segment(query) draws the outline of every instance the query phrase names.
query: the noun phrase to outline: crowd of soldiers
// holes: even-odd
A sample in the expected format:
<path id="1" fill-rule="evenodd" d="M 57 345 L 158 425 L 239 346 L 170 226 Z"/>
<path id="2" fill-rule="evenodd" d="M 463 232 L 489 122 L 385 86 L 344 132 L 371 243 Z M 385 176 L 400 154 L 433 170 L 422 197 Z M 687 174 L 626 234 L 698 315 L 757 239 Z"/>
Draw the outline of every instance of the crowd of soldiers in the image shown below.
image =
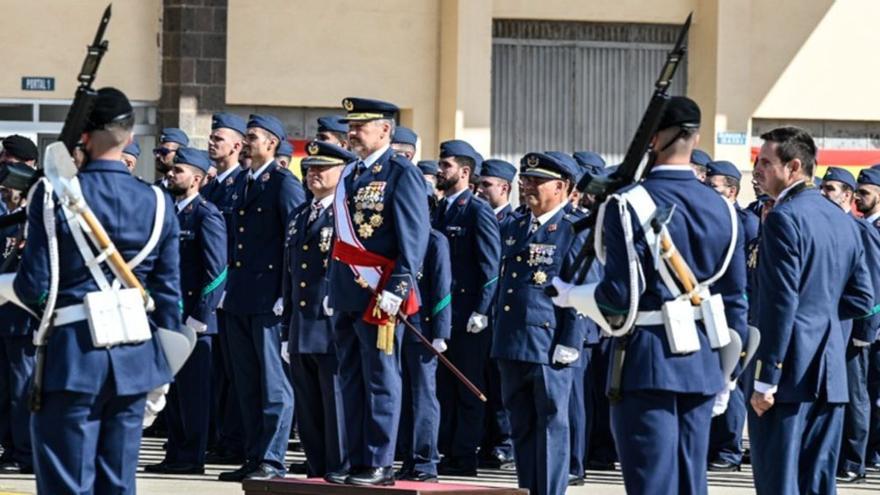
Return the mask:
<path id="1" fill-rule="evenodd" d="M 26 192 L 3 188 L 3 207 L 10 213 L 27 207 L 28 223 L 4 230 L 3 273 L 16 273 L 10 303 L 0 305 L 0 432 L 2 473 L 35 473 L 40 493 L 133 493 L 142 424 L 166 433 L 165 458 L 143 470 L 163 474 L 202 474 L 207 463 L 241 465 L 219 475 L 222 481 L 272 480 L 292 471 L 343 485 L 392 485 L 397 480 L 436 482 L 441 475 L 476 477 L 478 466 L 515 470 L 520 486 L 536 494 L 563 494 L 567 486 L 583 484 L 585 470 L 622 470 L 628 493 L 707 493 L 707 471 L 734 471 L 751 461 L 758 493 L 833 493 L 837 482 L 863 482 L 867 470 L 880 471 L 880 304 L 880 169 L 864 169 L 857 179 L 844 168 L 829 168 L 822 181 L 813 181 L 817 148 L 806 131 L 788 126 L 765 133 L 753 175 L 758 200 L 744 209 L 737 202 L 742 177 L 738 167 L 698 150 L 700 110 L 689 98 L 672 97 L 654 135 L 645 179 L 612 195 L 602 207 L 573 187 L 583 178 L 614 174 L 597 153 L 529 152 L 515 165 L 481 156 L 467 141 L 451 140 L 421 154 L 439 158 L 412 163 L 419 137 L 396 123 L 397 106 L 363 97 L 343 99 L 344 116 L 323 116 L 301 162 L 302 181 L 287 169 L 293 152 L 283 123 L 271 115 L 214 114 L 207 150 L 194 149 L 182 129 L 164 128 L 153 154 L 160 178 L 153 186 L 132 175 L 141 151 L 132 140 L 132 109 L 122 92 L 101 89 L 75 158 L 81 194 L 153 300 L 148 316 L 153 329 L 187 329 L 195 335 L 192 352 L 175 376 L 158 338 L 99 347 L 84 297 L 119 287 L 103 253 L 85 239 L 75 214 L 55 203 L 47 180 Z M 42 381 L 42 406 L 31 414 L 27 389 L 34 373 L 34 332 L 47 310 L 52 317 Z M 3 139 L 2 160 L 38 164 L 37 146 L 19 135 Z M 577 272 L 587 240 L 593 241 L 598 261 L 584 271 L 586 282 L 562 280 Z M 296 430 L 307 461 L 287 466 L 284 455 Z M 722 351 L 732 339 L 743 344 L 728 367 Z M 597 214 L 593 238 L 578 221 Z M 748 417 L 751 450 L 744 453 L 742 437 Z M 57 241 L 61 269 L 53 269 L 50 253 Z M 519 185 L 519 208 L 510 204 L 514 183 Z M 460 374 L 438 363 L 442 353 Z"/>

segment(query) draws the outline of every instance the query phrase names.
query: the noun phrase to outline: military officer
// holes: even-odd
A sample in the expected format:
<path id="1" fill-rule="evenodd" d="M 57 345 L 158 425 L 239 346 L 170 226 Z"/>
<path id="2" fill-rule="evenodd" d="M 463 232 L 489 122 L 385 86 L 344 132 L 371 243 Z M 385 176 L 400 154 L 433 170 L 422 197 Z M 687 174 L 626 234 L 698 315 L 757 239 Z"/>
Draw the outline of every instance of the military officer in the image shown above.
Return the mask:
<path id="1" fill-rule="evenodd" d="M 709 430 L 715 395 L 726 390 L 729 378 L 723 374 L 719 352 L 728 326 L 739 333 L 741 340 L 746 340 L 745 274 L 744 245 L 734 208 L 698 181 L 689 160 L 699 138 L 700 111 L 695 102 L 685 97 L 672 97 L 651 140 L 655 163 L 644 181 L 621 191 L 603 207 L 598 250 L 605 263 L 601 282 L 575 287 L 554 279 L 559 294 L 554 300 L 563 307 L 571 305 L 594 320 L 605 332 L 614 334 L 608 391 L 615 398 L 611 406 L 611 423 L 628 493 L 653 493 L 659 485 L 668 493 L 707 493 L 706 466 Z M 695 310 L 691 296 L 683 291 L 661 256 L 654 260 L 662 237 L 674 245 L 697 283 L 695 293 L 714 307 L 704 316 L 712 319 L 716 332 L 706 331 L 702 311 Z M 658 208 L 675 207 L 664 226 L 642 230 Z"/>
<path id="2" fill-rule="evenodd" d="M 172 373 L 158 337 L 100 348 L 93 346 L 89 323 L 82 305 L 85 296 L 109 285 L 110 270 L 92 262 L 96 256 L 82 235 L 80 224 L 57 206 L 51 222 L 46 224 L 44 210 L 53 197 L 47 193 L 46 181 L 36 186 L 28 210 L 27 242 L 14 284 L 16 296 L 38 314 L 54 305 L 54 326 L 47 345 L 41 408 L 33 414 L 31 430 L 38 492 L 55 494 L 94 493 L 135 493 L 135 478 L 145 405 L 156 411 L 160 394 L 147 394 L 171 382 Z M 167 196 L 131 176 L 121 159 L 122 150 L 132 140 L 133 110 L 126 96 L 114 88 L 100 88 L 82 140 L 90 161 L 81 168 L 76 178 L 84 199 L 125 260 L 141 261 L 131 268 L 155 303 L 149 319 L 153 335 L 160 328 L 180 331 L 179 292 L 178 228 L 172 204 L 165 204 Z M 57 234 L 60 271 L 53 270 L 49 261 L 50 243 L 47 232 Z"/>
<path id="3" fill-rule="evenodd" d="M 403 397 L 398 447 L 403 458 L 402 468 L 395 475 L 396 479 L 426 482 L 437 482 L 437 466 L 440 459 L 437 445 L 440 421 L 440 406 L 436 391 L 436 383 L 438 360 L 420 341 L 416 336 L 408 332 L 404 335 L 403 364 Z M 448 241 L 444 235 L 437 230 L 431 229 L 427 250 L 422 267 L 417 276 L 422 305 L 420 311 L 410 319 L 437 351 L 444 352 L 447 348 L 446 341 L 451 337 L 451 264 Z"/>
<path id="4" fill-rule="evenodd" d="M 436 189 L 438 169 L 439 171 L 439 166 L 436 160 L 420 160 L 417 164 L 417 166 L 422 173 L 428 188 L 429 204 L 429 208 L 432 215 L 436 206 L 442 198 L 442 192 Z"/>
<path id="5" fill-rule="evenodd" d="M 710 433 L 708 471 L 738 471 L 742 462 L 742 436 L 746 415 L 745 380 L 738 380 L 736 386 L 730 393 L 728 405 L 725 412 L 713 418 Z M 726 161 L 712 161 L 707 164 L 707 176 L 704 182 L 733 205 L 739 219 L 747 249 L 758 237 L 759 219 L 754 213 L 741 207 L 736 201 L 741 185 L 741 173 L 734 163 Z M 746 249 L 743 253 L 747 258 L 749 254 Z"/>
<path id="6" fill-rule="evenodd" d="M 691 165 L 695 172 L 699 181 L 705 182 L 708 169 L 708 164 L 712 161 L 712 157 L 706 152 L 700 149 L 694 149 L 690 159 Z"/>
<path id="7" fill-rule="evenodd" d="M 212 416 L 214 420 L 215 436 L 212 447 L 207 454 L 206 462 L 212 464 L 240 464 L 244 462 L 243 429 L 239 402 L 232 381 L 233 368 L 231 364 L 225 313 L 219 306 L 216 313 L 217 333 L 213 345 L 214 412 Z M 227 235 L 227 256 L 231 255 L 232 247 L 233 196 L 235 192 L 236 179 L 243 170 L 238 161 L 244 145 L 243 139 L 246 133 L 247 122 L 236 114 L 221 112 L 212 115 L 212 128 L 208 144 L 208 155 L 217 170 L 217 177 L 209 183 L 201 185 L 200 196 L 215 205 L 224 217 Z"/>
<path id="8" fill-rule="evenodd" d="M 189 139 L 186 133 L 180 128 L 169 127 L 162 129 L 159 141 L 159 146 L 153 149 L 153 153 L 155 160 L 156 185 L 159 185 L 164 188 L 167 184 L 165 178 L 165 176 L 171 168 L 176 150 L 189 145 Z"/>
<path id="9" fill-rule="evenodd" d="M 407 160 L 412 161 L 415 156 L 417 149 L 418 135 L 412 130 L 406 127 L 401 126 L 397 126 L 392 140 L 391 147 L 395 152 L 403 155 Z"/>
<path id="10" fill-rule="evenodd" d="M 332 206 L 336 187 L 344 165 L 357 159 L 356 155 L 335 145 L 325 142 L 314 141 L 305 148 L 308 154 L 302 161 L 307 164 L 306 183 L 314 196 L 311 202 L 299 208 L 289 223 L 283 276 L 284 310 L 282 321 L 283 336 L 282 353 L 290 363 L 290 375 L 294 389 L 296 413 L 302 443 L 306 456 L 307 476 L 318 477 L 348 467 L 347 451 L 343 443 L 341 388 L 335 342 L 333 313 L 324 303 L 328 292 L 327 265 L 335 236 Z"/>
<path id="11" fill-rule="evenodd" d="M 504 224 L 514 214 L 509 198 L 512 188 L 512 184 L 516 174 L 516 167 L 506 161 L 497 159 L 488 159 L 483 162 L 477 192 L 477 196 L 487 201 L 492 208 L 500 225 Z"/>
<path id="12" fill-rule="evenodd" d="M 573 153 L 573 157 L 584 172 L 593 175 L 601 175 L 605 173 L 606 162 L 599 154 L 592 151 L 578 151 Z M 579 204 L 582 208 L 589 209 L 595 201 L 595 197 L 588 193 L 584 193 L 580 198 Z"/>
<path id="13" fill-rule="evenodd" d="M 846 383 L 846 344 L 840 321 L 853 318 L 860 319 L 872 315 L 874 295 L 858 228 L 840 208 L 825 200 L 813 186 L 811 179 L 816 163 L 816 144 L 807 132 L 797 127 L 781 127 L 765 133 L 754 173 L 763 190 L 775 198 L 775 204 L 762 226 L 760 257 L 770 262 L 759 264 L 757 290 L 758 306 L 757 323 L 763 334 L 756 354 L 755 375 L 748 419 L 756 493 L 836 493 L 835 476 L 844 415 L 844 404 L 848 399 Z"/>
<path id="14" fill-rule="evenodd" d="M 277 151 L 275 156 L 276 162 L 284 168 L 289 168 L 289 167 L 294 151 L 293 145 L 291 144 L 289 140 L 285 139 L 280 144 Z"/>
<path id="15" fill-rule="evenodd" d="M 346 149 L 350 149 L 348 138 L 348 125 L 343 118 L 335 115 L 322 117 L 317 119 L 318 127 L 316 135 L 316 140 L 321 141 L 328 142 Z"/>
<path id="16" fill-rule="evenodd" d="M 217 332 L 216 307 L 224 288 L 227 275 L 226 229 L 224 220 L 217 207 L 200 196 L 199 189 L 212 163 L 205 151 L 185 147 L 177 150 L 169 176 L 168 191 L 176 198 L 176 208 L 180 230 L 180 263 L 183 304 L 182 317 L 185 325 L 194 330 L 198 337 L 195 349 L 177 375 L 168 397 L 167 420 L 169 435 L 165 458 L 161 463 L 145 466 L 145 472 L 176 474 L 203 474 L 208 433 L 213 339 Z"/>
<path id="17" fill-rule="evenodd" d="M 302 185 L 288 170 L 280 167 L 274 159 L 277 146 L 287 138 L 283 125 L 276 117 L 252 114 L 247 124 L 246 141 L 252 167 L 238 176 L 233 197 L 232 250 L 227 288 L 222 307 L 226 315 L 229 350 L 233 371 L 233 381 L 240 404 L 244 434 L 246 463 L 238 469 L 220 474 L 220 481 L 240 481 L 244 479 L 268 479 L 285 476 L 284 458 L 293 414 L 293 395 L 281 360 L 281 316 L 283 309 L 281 289 L 285 232 L 293 211 L 305 200 Z"/>
<path id="18" fill-rule="evenodd" d="M 441 142 L 437 188 L 445 194 L 434 213 L 432 227 L 445 234 L 449 242 L 452 265 L 453 292 L 452 313 L 452 343 L 448 352 L 449 359 L 481 390 L 485 390 L 485 378 L 492 332 L 485 331 L 489 326 L 490 307 L 495 295 L 500 257 L 499 226 L 491 207 L 487 202 L 474 196 L 468 188 L 472 174 L 481 164 L 482 158 L 469 143 L 459 140 Z M 439 468 L 440 475 L 476 476 L 478 448 L 483 436 L 485 405 L 446 370 L 441 370 L 438 380 L 441 405 L 443 409 L 440 436 L 445 442 L 440 447 L 445 456 Z"/>
<path id="19" fill-rule="evenodd" d="M 876 338 L 871 341 L 868 360 L 868 371 L 867 386 L 871 409 L 869 425 L 868 442 L 865 461 L 866 469 L 875 472 L 880 470 L 880 401 L 880 358 L 880 343 Z M 866 222 L 876 228 L 880 229 L 880 189 L 880 170 L 877 165 L 860 172 L 855 193 L 855 205 L 857 209 L 864 217 Z"/>
<path id="20" fill-rule="evenodd" d="M 571 365 L 578 360 L 584 337 L 576 321 L 575 310 L 556 308 L 544 291 L 553 276 L 570 264 L 583 242 L 586 235 L 575 233 L 572 227 L 573 217 L 565 212 L 569 186 L 576 172 L 572 164 L 547 153 L 529 153 L 522 159 L 520 171 L 521 186 L 531 213 L 506 224 L 503 230 L 503 258 L 491 355 L 499 361 L 503 401 L 510 414 L 519 486 L 535 494 L 562 494 L 566 491 L 569 459 L 568 405 L 573 375 Z"/>
<path id="21" fill-rule="evenodd" d="M 130 173 L 134 174 L 137 165 L 137 161 L 141 152 L 140 147 L 137 142 L 134 140 L 123 150 L 122 159 Z"/>
<path id="22" fill-rule="evenodd" d="M 361 98 L 346 98 L 343 102 L 349 127 L 349 143 L 360 159 L 346 166 L 334 196 L 335 229 L 337 237 L 329 270 L 329 307 L 337 313 L 336 332 L 340 371 L 348 455 L 351 468 L 328 473 L 324 478 L 330 482 L 363 485 L 390 485 L 394 483 L 392 465 L 399 421 L 401 389 L 400 352 L 403 328 L 396 320 L 398 310 L 409 316 L 418 310 L 417 274 L 424 258 L 428 242 L 428 216 L 424 182 L 418 168 L 390 148 L 398 108 L 391 103 Z"/>

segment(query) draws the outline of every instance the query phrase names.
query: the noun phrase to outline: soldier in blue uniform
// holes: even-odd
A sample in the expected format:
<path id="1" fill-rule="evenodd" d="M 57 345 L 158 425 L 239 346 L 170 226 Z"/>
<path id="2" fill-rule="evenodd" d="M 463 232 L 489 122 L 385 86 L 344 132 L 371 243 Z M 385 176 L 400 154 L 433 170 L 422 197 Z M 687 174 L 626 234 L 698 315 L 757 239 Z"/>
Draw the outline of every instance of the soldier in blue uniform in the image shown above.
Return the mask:
<path id="1" fill-rule="evenodd" d="M 588 173 L 592 175 L 601 175 L 605 173 L 606 162 L 598 153 L 591 151 L 578 151 L 572 155 L 578 164 L 584 171 L 584 173 Z M 590 208 L 595 201 L 595 197 L 588 193 L 584 193 L 580 199 L 580 206 L 584 208 Z"/>
<path id="2" fill-rule="evenodd" d="M 285 454 L 293 413 L 293 395 L 281 360 L 281 316 L 283 309 L 281 286 L 283 269 L 284 239 L 289 220 L 295 209 L 305 201 L 301 182 L 274 161 L 275 151 L 286 136 L 282 123 L 272 116 L 251 115 L 247 128 L 246 141 L 251 163 L 250 170 L 239 173 L 233 195 L 232 248 L 227 289 L 222 305 L 227 318 L 228 343 L 233 371 L 233 381 L 240 403 L 244 432 L 246 463 L 238 469 L 220 474 L 220 481 L 240 481 L 244 479 L 271 479 L 285 475 Z"/>
<path id="3" fill-rule="evenodd" d="M 412 130 L 406 127 L 401 126 L 397 126 L 392 140 L 391 147 L 395 152 L 403 155 L 407 160 L 412 161 L 415 156 L 417 149 L 418 135 Z"/>
<path id="4" fill-rule="evenodd" d="M 277 163 L 283 168 L 288 168 L 290 164 L 294 151 L 293 145 L 291 144 L 289 140 L 285 139 L 280 144 L 276 153 L 275 158 Z"/>
<path id="5" fill-rule="evenodd" d="M 712 161 L 712 157 L 706 152 L 700 149 L 694 149 L 691 155 L 690 162 L 699 181 L 705 182 L 708 170 L 708 164 Z"/>
<path id="6" fill-rule="evenodd" d="M 506 223 L 513 216 L 513 209 L 510 203 L 510 196 L 513 181 L 516 175 L 516 167 L 506 161 L 497 159 L 488 159 L 483 161 L 480 178 L 477 190 L 477 196 L 487 201 L 492 208 L 499 225 Z"/>
<path id="7" fill-rule="evenodd" d="M 435 208 L 442 198 L 442 192 L 436 189 L 437 178 L 437 174 L 439 170 L 439 166 L 437 160 L 420 160 L 416 165 L 422 173 L 428 188 L 429 204 L 429 209 L 432 216 Z"/>
<path id="8" fill-rule="evenodd" d="M 80 251 L 72 233 L 80 224 L 56 206 L 54 218 L 61 268 L 54 274 L 49 261 L 50 244 L 43 210 L 52 196 L 46 195 L 46 181 L 35 187 L 28 209 L 27 242 L 13 287 L 18 298 L 37 314 L 54 309 L 53 330 L 48 340 L 43 378 L 42 406 L 32 417 L 31 429 L 38 492 L 56 494 L 93 493 L 135 493 L 135 476 L 145 408 L 148 404 L 155 413 L 161 393 L 147 394 L 170 383 L 173 374 L 156 334 L 157 328 L 177 332 L 181 327 L 179 308 L 178 226 L 173 207 L 163 194 L 133 177 L 120 159 L 123 148 L 132 140 L 133 110 L 126 97 L 114 88 L 101 88 L 82 138 L 89 161 L 79 171 L 77 179 L 82 195 L 125 260 L 141 260 L 132 269 L 155 303 L 149 318 L 153 338 L 137 343 L 125 343 L 103 348 L 94 347 L 83 305 L 85 294 L 99 291 L 99 285 L 114 279 L 110 269 L 103 264 L 91 271 L 84 257 L 94 258 L 93 252 Z M 50 279 L 59 277 L 56 299 Z M 82 248 L 92 251 L 84 238 Z"/>
<path id="9" fill-rule="evenodd" d="M 759 256 L 766 261 L 759 265 L 757 293 L 758 305 L 757 323 L 763 334 L 756 354 L 755 375 L 748 419 L 756 493 L 836 493 L 835 478 L 847 394 L 846 343 L 840 320 L 869 318 L 874 310 L 874 293 L 858 228 L 839 207 L 824 199 L 812 185 L 811 179 L 816 163 L 816 145 L 807 132 L 797 127 L 781 127 L 765 133 L 754 173 L 763 190 L 775 198 L 775 204 L 762 226 Z"/>
<path id="10" fill-rule="evenodd" d="M 739 471 L 743 456 L 742 443 L 742 434 L 745 424 L 746 413 L 745 380 L 738 380 L 735 388 L 730 391 L 728 406 L 725 412 L 713 418 L 710 434 L 708 466 L 708 470 L 721 472 L 732 471 Z M 707 164 L 707 176 L 705 182 L 733 205 L 742 226 L 746 249 L 757 239 L 760 219 L 752 212 L 741 207 L 736 201 L 740 191 L 742 175 L 736 165 L 727 161 L 712 161 Z M 748 248 L 743 253 L 748 258 Z"/>
<path id="11" fill-rule="evenodd" d="M 314 195 L 314 200 L 298 209 L 290 221 L 287 234 L 283 280 L 284 310 L 282 321 L 283 336 L 282 353 L 290 363 L 290 375 L 294 389 L 296 413 L 302 443 L 306 458 L 306 474 L 310 477 L 318 477 L 348 467 L 347 452 L 343 443 L 342 424 L 344 420 L 334 330 L 335 316 L 325 304 L 329 286 L 326 276 L 332 243 L 335 238 L 332 206 L 335 191 L 344 165 L 357 159 L 356 155 L 340 147 L 324 142 L 313 141 L 306 148 L 308 155 L 302 162 L 307 165 L 306 184 Z"/>
<path id="12" fill-rule="evenodd" d="M 438 359 L 413 335 L 408 332 L 404 335 L 403 364 L 403 397 L 398 447 L 403 458 L 402 468 L 395 475 L 396 479 L 414 481 L 437 482 L 437 465 L 440 459 L 437 445 L 440 421 L 440 406 L 436 391 Z M 431 229 L 427 250 L 422 267 L 417 276 L 422 305 L 419 311 L 410 320 L 432 344 L 437 351 L 444 352 L 447 348 L 446 341 L 451 337 L 451 264 L 448 241 L 444 235 L 438 231 Z"/>
<path id="13" fill-rule="evenodd" d="M 165 180 L 165 174 L 167 174 L 173 164 L 174 157 L 177 149 L 189 146 L 189 139 L 185 132 L 181 129 L 172 127 L 162 129 L 159 141 L 159 145 L 153 149 L 153 153 L 155 160 L 155 185 L 159 185 L 164 188 L 167 184 Z"/>
<path id="14" fill-rule="evenodd" d="M 195 348 L 173 383 L 168 398 L 167 422 L 169 435 L 165 458 L 161 463 L 145 466 L 145 472 L 176 474 L 203 474 L 208 436 L 210 405 L 212 354 L 213 339 L 217 332 L 216 307 L 224 288 L 227 275 L 226 228 L 222 215 L 217 208 L 199 195 L 199 190 L 211 165 L 206 152 L 192 148 L 179 148 L 175 155 L 174 163 L 168 176 L 168 191 L 176 198 L 176 209 L 180 230 L 180 266 L 184 324 L 193 330 L 198 336 Z"/>
<path id="15" fill-rule="evenodd" d="M 570 447 L 568 410 L 574 370 L 571 366 L 578 362 L 584 339 L 581 327 L 577 325 L 575 310 L 556 308 L 544 291 L 553 276 L 566 269 L 579 251 L 585 239 L 585 233 L 576 234 L 571 224 L 576 218 L 565 212 L 569 186 L 577 173 L 576 166 L 547 153 L 529 153 L 522 159 L 520 173 L 522 191 L 531 212 L 507 223 L 502 231 L 503 255 L 491 354 L 499 363 L 503 402 L 510 414 L 519 486 L 536 495 L 562 495 L 567 487 Z"/>
<path id="16" fill-rule="evenodd" d="M 395 320 L 398 310 L 409 316 L 418 310 L 417 276 L 426 252 L 429 234 L 424 182 L 418 169 L 406 159 L 393 153 L 390 144 L 398 108 L 390 103 L 360 98 L 346 98 L 343 102 L 349 126 L 349 143 L 360 159 L 346 167 L 333 198 L 337 237 L 329 270 L 329 306 L 336 314 L 336 333 L 341 380 L 348 456 L 351 468 L 325 474 L 328 482 L 364 485 L 390 485 L 394 483 L 392 466 L 400 413 L 401 381 L 400 357 L 403 328 Z"/>
<path id="17" fill-rule="evenodd" d="M 339 116 L 334 115 L 317 118 L 318 127 L 316 135 L 316 140 L 330 143 L 341 147 L 345 149 L 350 149 L 348 141 L 348 124 Z"/>
<path id="18" fill-rule="evenodd" d="M 441 143 L 437 188 L 445 194 L 433 215 L 432 227 L 448 237 L 452 262 L 452 337 L 448 357 L 479 390 L 485 390 L 486 371 L 491 341 L 491 331 L 485 331 L 489 326 L 489 313 L 496 291 L 500 256 L 499 226 L 491 207 L 487 202 L 474 196 L 469 187 L 471 176 L 481 165 L 482 157 L 467 143 L 458 139 Z M 440 474 L 476 477 L 478 448 L 483 436 L 486 406 L 445 369 L 440 371 L 438 379 L 441 407 L 441 448 L 444 458 L 439 467 Z"/>
<path id="19" fill-rule="evenodd" d="M 122 160 L 125 164 L 130 173 L 134 174 L 137 165 L 137 161 L 141 152 L 140 147 L 137 142 L 133 140 L 129 145 L 124 148 L 122 155 Z"/>
<path id="20" fill-rule="evenodd" d="M 686 97 L 672 97 L 651 142 L 655 163 L 644 181 L 621 191 L 603 206 L 597 234 L 599 259 L 604 259 L 605 272 L 600 282 L 576 287 L 554 279 L 559 294 L 554 300 L 563 307 L 572 305 L 595 321 L 605 331 L 613 334 L 608 392 L 612 396 L 611 423 L 628 493 L 652 493 L 660 486 L 667 493 L 707 494 L 706 463 L 710 423 L 715 396 L 726 390 L 729 378 L 723 375 L 719 350 L 728 326 L 746 339 L 745 270 L 744 245 L 734 208 L 697 180 L 689 159 L 699 139 L 700 110 L 694 102 Z M 712 340 L 702 317 L 662 260 L 655 258 L 661 239 L 654 228 L 643 229 L 657 208 L 674 207 L 673 214 L 659 232 L 673 244 L 696 279 L 696 293 L 714 309 L 705 316 L 718 323 Z M 669 313 L 673 319 L 663 323 Z"/>
<path id="21" fill-rule="evenodd" d="M 213 401 L 214 438 L 209 441 L 210 448 L 205 461 L 210 464 L 240 464 L 244 462 L 243 430 L 240 406 L 232 381 L 233 372 L 226 329 L 226 318 L 221 305 L 217 310 L 217 334 L 213 346 L 213 382 L 214 396 Z M 236 179 L 243 169 L 238 165 L 248 122 L 233 113 L 221 112 L 212 115 L 212 131 L 209 137 L 208 155 L 218 172 L 214 180 L 202 186 L 200 196 L 215 205 L 224 217 L 227 235 L 227 256 L 231 255 L 233 208 Z"/>
<path id="22" fill-rule="evenodd" d="M 867 386 L 870 405 L 869 430 L 865 461 L 866 470 L 875 472 L 880 471 L 880 343 L 875 336 L 868 352 L 868 367 Z M 876 165 L 860 172 L 855 193 L 855 205 L 857 209 L 864 217 L 866 222 L 875 228 L 880 230 L 880 170 Z M 875 293 L 878 285 L 875 285 Z"/>

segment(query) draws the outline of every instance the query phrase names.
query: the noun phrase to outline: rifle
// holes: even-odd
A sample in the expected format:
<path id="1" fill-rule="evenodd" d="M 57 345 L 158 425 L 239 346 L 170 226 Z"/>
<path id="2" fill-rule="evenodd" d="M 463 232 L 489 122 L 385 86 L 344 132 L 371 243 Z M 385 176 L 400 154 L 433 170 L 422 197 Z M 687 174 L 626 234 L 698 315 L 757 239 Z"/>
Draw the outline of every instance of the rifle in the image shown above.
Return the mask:
<path id="1" fill-rule="evenodd" d="M 574 261 L 562 275 L 561 279 L 578 284 L 582 284 L 596 256 L 594 241 L 597 213 L 599 208 L 609 197 L 622 188 L 640 181 L 647 169 L 647 163 L 643 164 L 643 159 L 650 148 L 650 141 L 658 129 L 659 123 L 670 97 L 668 89 L 678 67 L 687 52 L 686 40 L 693 14 L 689 14 L 680 31 L 674 47 L 668 54 L 666 61 L 655 84 L 654 92 L 621 164 L 615 172 L 609 176 L 593 176 L 587 173 L 577 184 L 578 191 L 594 195 L 596 199 L 585 218 L 576 221 L 573 225 L 576 233 L 590 228 L 586 242 Z M 557 295 L 556 289 L 549 285 L 544 291 L 552 297 Z"/>
<path id="2" fill-rule="evenodd" d="M 95 37 L 91 45 L 87 46 L 87 53 L 78 77 L 79 85 L 76 91 L 75 97 L 66 117 L 59 139 L 67 150 L 68 159 L 72 154 L 86 126 L 96 98 L 98 93 L 92 87 L 100 61 L 108 49 L 109 42 L 103 39 L 105 31 L 111 16 L 111 5 L 108 5 L 104 12 Z M 42 335 L 37 336 L 39 341 L 35 353 L 35 367 L 29 395 L 29 407 L 32 412 L 40 411 L 42 399 L 42 387 L 46 355 L 47 342 L 52 330 L 51 314 L 48 327 L 41 322 Z M 32 182 L 39 179 L 42 173 L 37 173 Z M 54 311 L 54 308 L 47 308 L 47 311 Z"/>

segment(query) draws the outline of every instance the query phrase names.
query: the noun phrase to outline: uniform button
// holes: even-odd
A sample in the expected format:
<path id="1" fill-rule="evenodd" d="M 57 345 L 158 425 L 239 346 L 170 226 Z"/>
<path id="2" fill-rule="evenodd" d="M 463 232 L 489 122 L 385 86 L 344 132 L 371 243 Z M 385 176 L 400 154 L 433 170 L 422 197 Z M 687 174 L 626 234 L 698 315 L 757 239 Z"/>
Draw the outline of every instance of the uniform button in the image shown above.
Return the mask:
<path id="1" fill-rule="evenodd" d="M 193 295 L 193 291 L 188 291 L 187 294 L 188 296 L 192 296 Z"/>
<path id="2" fill-rule="evenodd" d="M 544 322 L 543 325 L 544 328 L 548 328 L 550 327 L 550 323 L 548 322 Z"/>
<path id="3" fill-rule="evenodd" d="M 518 273 L 514 272 L 512 274 L 511 272 L 511 277 L 513 278 L 517 278 L 517 274 Z"/>
<path id="4" fill-rule="evenodd" d="M 306 306 L 306 302 L 305 300 L 301 300 L 299 304 L 300 304 L 301 307 L 305 307 Z"/>
<path id="5" fill-rule="evenodd" d="M 306 282 L 302 281 L 301 283 L 300 281 L 300 287 L 305 288 L 307 286 Z"/>
<path id="6" fill-rule="evenodd" d="M 242 216 L 245 214 L 245 210 L 239 210 L 239 215 Z"/>
<path id="7" fill-rule="evenodd" d="M 257 210 L 257 212 L 261 212 L 262 211 L 261 207 L 258 207 Z"/>
<path id="8" fill-rule="evenodd" d="M 244 227 L 239 227 L 239 232 L 244 232 Z"/>
<path id="9" fill-rule="evenodd" d="M 301 264 L 301 267 L 302 269 L 306 269 L 308 265 L 305 262 Z"/>
<path id="10" fill-rule="evenodd" d="M 271 271 L 273 269 L 273 265 L 271 263 L 270 265 L 269 263 L 268 267 Z"/>
<path id="11" fill-rule="evenodd" d="M 465 293 L 465 289 L 463 287 L 460 291 L 461 293 Z"/>
<path id="12" fill-rule="evenodd" d="M 236 267 L 240 267 L 241 266 L 241 262 L 240 261 L 236 261 L 235 265 Z"/>
<path id="13" fill-rule="evenodd" d="M 510 294 L 514 293 L 513 292 L 513 290 L 514 289 L 511 288 L 507 289 L 507 293 Z"/>
<path id="14" fill-rule="evenodd" d="M 308 251 L 309 248 L 308 245 L 303 245 L 302 250 L 304 251 Z"/>
<path id="15" fill-rule="evenodd" d="M 516 259 L 517 262 L 521 262 L 522 261 L 522 257 L 521 256 L 517 256 Z"/>
<path id="16" fill-rule="evenodd" d="M 505 312 L 509 312 L 510 311 L 510 307 L 509 305 L 505 305 L 503 309 L 504 309 Z"/>
<path id="17" fill-rule="evenodd" d="M 430 317 L 426 317 L 424 318 L 426 322 L 430 321 Z"/>
<path id="18" fill-rule="evenodd" d="M 242 244 L 238 244 L 237 247 L 239 249 L 243 249 L 243 245 Z"/>

